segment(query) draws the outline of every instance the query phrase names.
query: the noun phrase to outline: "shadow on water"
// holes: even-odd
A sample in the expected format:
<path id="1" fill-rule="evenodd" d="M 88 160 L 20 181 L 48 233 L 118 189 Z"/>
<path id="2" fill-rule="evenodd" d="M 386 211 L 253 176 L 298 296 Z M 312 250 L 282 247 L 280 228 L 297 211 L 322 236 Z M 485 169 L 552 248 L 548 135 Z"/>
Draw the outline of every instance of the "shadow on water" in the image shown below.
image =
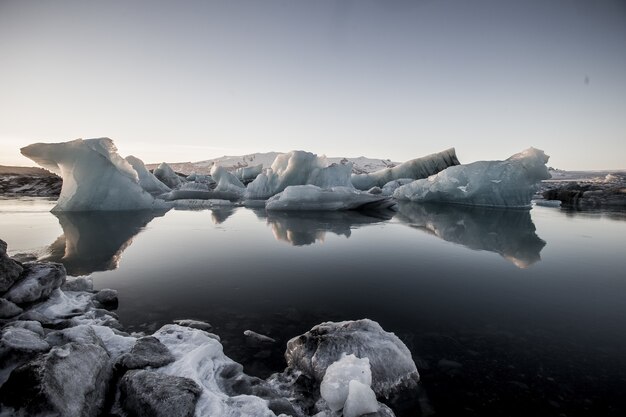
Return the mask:
<path id="1" fill-rule="evenodd" d="M 324 241 L 327 233 L 332 233 L 339 236 L 350 237 L 353 229 L 390 220 L 395 213 L 389 210 L 368 212 L 369 211 L 345 211 L 323 212 L 266 212 L 262 210 L 254 210 L 260 219 L 266 219 L 276 240 L 286 242 L 294 246 L 305 246 Z"/>
<path id="2" fill-rule="evenodd" d="M 462 245 L 473 250 L 483 250 L 497 253 L 520 268 L 526 268 L 541 260 L 540 253 L 546 243 L 537 236 L 535 226 L 531 219 L 529 210 L 488 208 L 486 207 L 422 204 L 402 202 L 398 205 L 398 212 L 396 219 L 412 227 L 426 232 L 449 242 Z"/>
<path id="3" fill-rule="evenodd" d="M 64 233 L 54 242 L 48 248 L 49 255 L 41 260 L 64 263 L 68 274 L 74 276 L 91 274 L 92 272 L 112 270 L 117 268 L 123 251 L 131 244 L 134 236 L 144 229 L 146 225 L 156 217 L 164 216 L 165 211 L 125 211 L 121 212 L 75 212 L 53 213 L 58 219 Z"/>

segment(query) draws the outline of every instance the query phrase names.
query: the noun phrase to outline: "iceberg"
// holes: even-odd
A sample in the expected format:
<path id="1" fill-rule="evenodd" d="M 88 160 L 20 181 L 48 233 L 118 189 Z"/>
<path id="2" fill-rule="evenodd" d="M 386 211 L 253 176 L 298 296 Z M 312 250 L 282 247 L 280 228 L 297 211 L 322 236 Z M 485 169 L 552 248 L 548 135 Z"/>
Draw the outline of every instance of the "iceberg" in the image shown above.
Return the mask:
<path id="1" fill-rule="evenodd" d="M 530 148 L 502 161 L 480 161 L 464 165 L 452 166 L 426 179 L 421 179 L 397 188 L 393 195 L 396 199 L 413 201 L 422 203 L 429 202 L 440 202 L 482 206 L 527 208 L 531 206 L 531 199 L 537 190 L 539 181 L 551 178 L 546 165 L 549 158 L 543 151 L 534 148 Z"/>
<path id="2" fill-rule="evenodd" d="M 170 188 L 173 189 L 180 187 L 183 183 L 183 181 L 167 163 L 163 162 L 154 170 L 154 176 Z"/>
<path id="3" fill-rule="evenodd" d="M 234 174 L 240 181 L 245 182 L 251 181 L 255 179 L 262 172 L 263 168 L 263 164 L 257 164 L 259 165 L 251 166 L 240 167 L 234 170 Z"/>
<path id="4" fill-rule="evenodd" d="M 232 193 L 242 197 L 245 191 L 245 186 L 236 176 L 229 172 L 224 167 L 220 166 L 214 165 L 211 171 L 211 177 L 218 183 L 214 191 Z"/>
<path id="5" fill-rule="evenodd" d="M 354 187 L 361 190 L 367 190 L 373 187 L 382 187 L 390 181 L 407 178 L 417 179 L 426 178 L 443 170 L 452 166 L 459 165 L 454 148 L 450 148 L 441 152 L 410 160 L 392 168 L 386 168 L 372 173 L 358 174 L 351 175 L 351 181 Z"/>
<path id="6" fill-rule="evenodd" d="M 351 187 L 350 177 L 352 168 L 352 163 L 340 164 L 329 164 L 325 156 L 319 157 L 313 153 L 302 151 L 293 151 L 278 155 L 269 169 L 257 176 L 255 180 L 248 184 L 245 194 L 245 199 L 266 199 L 285 190 L 288 186 L 303 185 L 314 185 L 321 188 L 329 188 L 337 186 Z"/>
<path id="7" fill-rule="evenodd" d="M 388 197 L 369 193 L 357 190 L 351 187 L 346 187 L 340 186 L 323 189 L 314 185 L 301 185 L 299 186 L 289 186 L 282 192 L 268 199 L 266 203 L 266 210 L 273 211 L 281 210 L 286 211 L 304 210 L 313 211 L 325 211 L 348 210 L 369 209 L 373 210 L 390 208 L 396 203 Z"/>
<path id="8" fill-rule="evenodd" d="M 53 211 L 135 210 L 165 208 L 165 206 L 142 188 L 137 172 L 128 161 L 119 156 L 112 140 L 108 138 L 98 138 L 96 139 L 82 139 L 61 143 L 40 143 L 32 144 L 21 149 L 21 153 L 45 168 L 63 177 L 63 184 L 60 196 Z"/>
<path id="9" fill-rule="evenodd" d="M 131 165 L 138 175 L 139 184 L 144 190 L 153 195 L 156 196 L 163 193 L 169 192 L 171 189 L 152 174 L 146 167 L 142 160 L 133 156 L 129 156 L 125 158 Z"/>

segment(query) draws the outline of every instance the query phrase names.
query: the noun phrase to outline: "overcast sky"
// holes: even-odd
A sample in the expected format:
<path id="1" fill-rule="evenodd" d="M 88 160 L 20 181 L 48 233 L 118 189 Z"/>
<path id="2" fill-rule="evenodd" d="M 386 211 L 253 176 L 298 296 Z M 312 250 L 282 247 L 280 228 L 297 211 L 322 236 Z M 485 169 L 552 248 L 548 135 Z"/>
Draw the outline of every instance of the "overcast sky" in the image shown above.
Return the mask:
<path id="1" fill-rule="evenodd" d="M 549 165 L 565 169 L 626 169 L 626 0 L 437 1 L 433 0 L 261 1 L 10 1 L 0 0 L 0 164 L 34 165 L 19 154 L 19 147 L 35 142 L 57 142 L 80 138 L 111 136 L 123 156 L 133 154 L 148 162 L 198 160 L 263 151 L 301 149 L 331 156 L 370 156 L 402 161 L 455 146 L 461 162 L 505 158 L 532 145 L 552 156 Z"/>

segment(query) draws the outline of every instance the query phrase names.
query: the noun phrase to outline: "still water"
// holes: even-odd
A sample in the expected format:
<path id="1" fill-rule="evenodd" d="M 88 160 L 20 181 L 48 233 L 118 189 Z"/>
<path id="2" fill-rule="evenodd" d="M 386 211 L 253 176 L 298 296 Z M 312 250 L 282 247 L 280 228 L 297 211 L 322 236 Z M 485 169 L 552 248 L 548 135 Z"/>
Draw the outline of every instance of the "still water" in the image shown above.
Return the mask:
<path id="1" fill-rule="evenodd" d="M 399 336 L 411 350 L 423 380 L 419 402 L 407 405 L 398 415 L 481 416 L 626 416 L 626 237 L 626 214 L 602 212 L 570 212 L 557 208 L 535 207 L 529 211 L 403 204 L 397 213 L 330 213 L 272 214 L 245 208 L 193 211 L 51 214 L 52 201 L 36 200 L 0 200 L 0 238 L 8 242 L 10 254 L 35 253 L 42 258 L 64 263 L 70 275 L 92 275 L 96 288 L 117 288 L 120 302 L 117 312 L 128 330 L 150 332 L 175 319 L 188 318 L 206 320 L 222 338 L 226 354 L 245 365 L 246 372 L 264 377 L 285 367 L 283 356 L 286 341 L 323 321 L 371 318 Z M 270 350 L 247 344 L 242 332 L 248 328 L 278 340 Z"/>

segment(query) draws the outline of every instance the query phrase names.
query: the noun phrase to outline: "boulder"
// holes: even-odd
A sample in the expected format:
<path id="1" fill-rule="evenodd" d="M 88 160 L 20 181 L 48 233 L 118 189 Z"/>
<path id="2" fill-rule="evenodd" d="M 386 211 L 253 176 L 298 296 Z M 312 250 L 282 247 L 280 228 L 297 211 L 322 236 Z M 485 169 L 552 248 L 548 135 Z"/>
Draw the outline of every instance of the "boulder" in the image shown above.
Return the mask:
<path id="1" fill-rule="evenodd" d="M 10 301 L 0 297 L 0 319 L 4 319 L 13 317 L 18 315 L 23 312 L 23 309 L 18 306 L 14 303 Z"/>
<path id="2" fill-rule="evenodd" d="M 134 370 L 126 373 L 120 382 L 121 402 L 122 408 L 131 415 L 139 417 L 190 417 L 194 415 L 196 403 L 202 390 L 193 380 L 183 377 L 168 375 L 147 370 Z"/>
<path id="3" fill-rule="evenodd" d="M 20 275 L 23 271 L 23 267 L 17 262 L 8 257 L 6 253 L 7 247 L 7 243 L 0 239 L 0 293 L 7 291 L 18 279 Z"/>
<path id="4" fill-rule="evenodd" d="M 117 366 L 127 369 L 135 369 L 144 368 L 149 366 L 154 368 L 161 367 L 173 362 L 175 359 L 166 346 L 161 343 L 158 339 L 152 336 L 146 336 L 138 339 L 130 352 L 121 356 L 118 361 Z"/>
<path id="5" fill-rule="evenodd" d="M 61 415 L 65 417 L 84 417 L 97 416 L 102 412 L 110 371 L 109 356 L 102 347 L 91 344 L 70 343 L 53 349 L 49 352 L 13 370 L 8 380 L 0 389 L 0 400 L 6 406 L 15 408 L 18 415 Z"/>

